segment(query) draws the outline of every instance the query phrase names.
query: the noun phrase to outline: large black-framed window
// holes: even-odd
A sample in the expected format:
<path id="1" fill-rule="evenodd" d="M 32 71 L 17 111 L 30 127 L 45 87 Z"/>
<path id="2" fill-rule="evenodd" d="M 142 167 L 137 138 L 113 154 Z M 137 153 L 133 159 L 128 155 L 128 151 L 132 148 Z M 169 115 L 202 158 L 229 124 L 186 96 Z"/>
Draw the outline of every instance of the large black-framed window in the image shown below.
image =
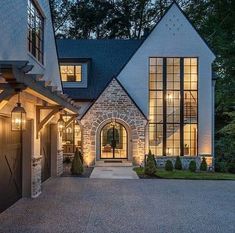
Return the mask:
<path id="1" fill-rule="evenodd" d="M 177 57 L 167 58 L 151 57 L 149 60 L 149 135 L 149 146 L 152 152 L 153 153 L 158 156 L 176 156 L 180 155 L 195 156 L 197 155 L 197 98 L 198 62 L 197 58 L 181 58 Z"/>
<path id="2" fill-rule="evenodd" d="M 43 55 L 44 27 L 44 19 L 42 15 L 38 9 L 33 1 L 34 0 L 28 0 L 28 50 L 39 62 L 43 64 L 44 60 L 43 59 Z"/>

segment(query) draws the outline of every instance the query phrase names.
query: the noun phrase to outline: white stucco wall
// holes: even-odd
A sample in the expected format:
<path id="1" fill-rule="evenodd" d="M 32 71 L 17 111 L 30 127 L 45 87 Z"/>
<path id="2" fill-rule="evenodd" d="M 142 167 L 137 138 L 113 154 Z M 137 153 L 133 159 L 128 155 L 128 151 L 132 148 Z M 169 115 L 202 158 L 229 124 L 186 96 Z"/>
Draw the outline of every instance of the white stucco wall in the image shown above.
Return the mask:
<path id="1" fill-rule="evenodd" d="M 198 127 L 199 139 L 198 145 L 199 149 L 199 154 L 211 153 L 212 127 L 212 94 L 211 87 L 212 83 L 211 70 L 211 65 L 215 57 L 204 42 L 197 33 L 176 5 L 174 3 L 165 16 L 154 29 L 117 77 L 118 79 L 145 114 L 148 117 L 148 79 L 149 69 L 148 65 L 149 57 L 199 57 L 199 78 L 198 83 L 199 95 L 198 99 L 199 111 Z"/>
<path id="2" fill-rule="evenodd" d="M 25 60 L 30 62 L 34 67 L 31 73 L 40 74 L 44 74 L 44 79 L 50 81 L 60 89 L 61 89 L 61 84 L 59 72 L 58 62 L 54 37 L 54 34 L 52 26 L 49 2 L 48 0 L 42 0 L 34 1 L 38 3 L 39 7 L 43 13 L 45 26 L 44 27 L 44 65 L 40 64 L 28 51 L 27 42 L 27 0 L 7 0 L 1 2 L 0 13 L 0 60 L 9 60 L 13 61 L 18 60 Z"/>

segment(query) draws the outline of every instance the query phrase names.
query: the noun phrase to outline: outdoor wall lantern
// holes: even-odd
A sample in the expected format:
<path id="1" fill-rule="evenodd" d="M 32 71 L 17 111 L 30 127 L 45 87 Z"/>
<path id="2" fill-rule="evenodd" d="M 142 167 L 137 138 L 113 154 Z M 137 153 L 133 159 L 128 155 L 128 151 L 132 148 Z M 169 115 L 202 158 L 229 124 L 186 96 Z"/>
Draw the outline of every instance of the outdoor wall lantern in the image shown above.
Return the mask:
<path id="1" fill-rule="evenodd" d="M 26 129 L 26 113 L 25 109 L 21 106 L 20 99 L 20 94 L 18 94 L 18 101 L 16 105 L 11 112 L 11 127 L 12 131 L 22 131 Z"/>
<path id="2" fill-rule="evenodd" d="M 58 125 L 58 129 L 61 134 L 65 128 L 65 122 L 61 114 L 60 117 L 57 123 Z"/>

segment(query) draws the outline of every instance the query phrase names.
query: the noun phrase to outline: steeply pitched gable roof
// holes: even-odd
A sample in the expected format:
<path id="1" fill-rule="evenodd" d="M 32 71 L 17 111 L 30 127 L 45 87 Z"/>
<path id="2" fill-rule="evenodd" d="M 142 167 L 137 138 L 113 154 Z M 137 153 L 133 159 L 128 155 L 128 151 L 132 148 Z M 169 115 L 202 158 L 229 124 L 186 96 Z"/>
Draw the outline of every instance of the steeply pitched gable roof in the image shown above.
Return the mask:
<path id="1" fill-rule="evenodd" d="M 57 43 L 59 58 L 61 61 L 77 59 L 91 59 L 91 66 L 89 70 L 88 84 L 88 88 L 64 88 L 64 92 L 74 99 L 96 99 L 113 77 L 115 77 L 140 45 L 142 40 L 77 40 L 64 39 L 62 40 L 57 40 Z"/>
<path id="2" fill-rule="evenodd" d="M 68 59 L 72 60 L 73 59 L 92 59 L 92 64 L 88 79 L 88 88 L 64 88 L 64 92 L 74 99 L 82 99 L 86 100 L 89 99 L 91 100 L 96 99 L 112 79 L 113 77 L 117 77 L 130 60 L 148 37 L 148 35 L 145 39 L 139 40 L 119 40 L 115 39 L 95 40 L 70 40 L 66 39 L 62 40 L 57 40 L 58 52 L 60 60 Z M 155 29 L 173 5 L 176 5 L 177 7 L 189 22 L 198 34 L 199 36 L 206 45 L 211 53 L 215 56 L 212 50 L 202 36 L 198 32 L 189 19 L 177 3 L 174 0 L 165 12 L 163 16 L 156 24 L 152 29 L 149 34 Z"/>

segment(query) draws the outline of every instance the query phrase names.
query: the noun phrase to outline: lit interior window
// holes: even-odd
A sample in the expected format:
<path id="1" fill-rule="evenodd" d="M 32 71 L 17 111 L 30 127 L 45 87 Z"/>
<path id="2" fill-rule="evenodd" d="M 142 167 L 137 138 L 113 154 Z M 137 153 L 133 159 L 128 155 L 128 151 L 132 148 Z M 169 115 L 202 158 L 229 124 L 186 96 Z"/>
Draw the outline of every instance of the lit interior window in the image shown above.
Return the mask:
<path id="1" fill-rule="evenodd" d="M 198 105 L 197 100 L 198 64 L 197 58 L 150 58 L 149 77 L 149 145 L 152 153 L 158 156 L 197 156 L 197 109 Z"/>
<path id="2" fill-rule="evenodd" d="M 80 65 L 61 65 L 60 68 L 62 81 L 65 82 L 81 82 L 82 80 L 82 66 Z"/>

